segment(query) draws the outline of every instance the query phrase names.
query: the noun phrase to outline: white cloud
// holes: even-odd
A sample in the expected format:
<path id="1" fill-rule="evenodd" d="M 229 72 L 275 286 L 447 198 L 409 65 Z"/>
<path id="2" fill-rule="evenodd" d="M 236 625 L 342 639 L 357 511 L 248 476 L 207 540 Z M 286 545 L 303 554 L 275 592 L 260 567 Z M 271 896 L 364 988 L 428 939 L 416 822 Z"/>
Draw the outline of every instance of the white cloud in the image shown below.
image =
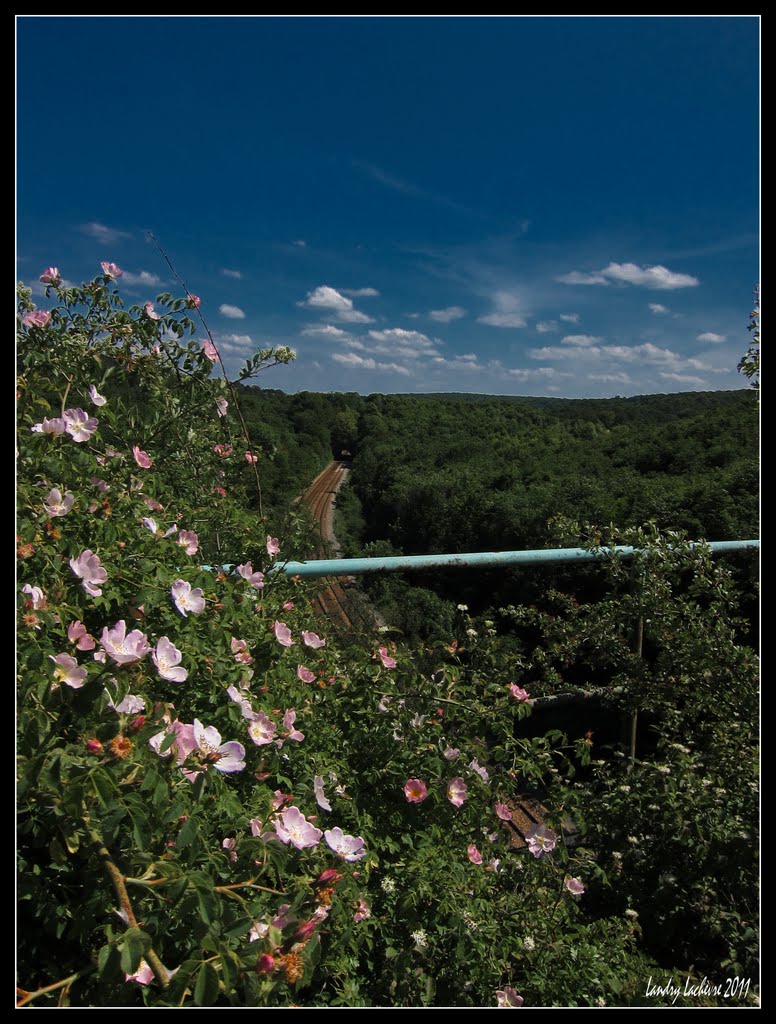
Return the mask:
<path id="1" fill-rule="evenodd" d="M 589 374 L 588 379 L 592 381 L 614 383 L 629 384 L 634 383 L 627 373 L 622 372 L 597 374 Z"/>
<path id="2" fill-rule="evenodd" d="M 342 293 L 353 298 L 366 297 L 376 297 L 380 294 L 377 289 L 370 287 L 365 287 L 358 289 L 342 289 Z"/>
<path id="3" fill-rule="evenodd" d="M 603 359 L 609 361 L 613 359 L 631 363 L 638 362 L 657 365 L 666 365 L 676 368 L 687 365 L 678 354 L 668 349 L 662 349 L 648 342 L 637 346 L 609 345 L 595 345 L 579 346 L 573 349 L 558 347 L 546 347 L 528 350 L 528 356 L 533 359 L 542 360 L 567 360 L 574 358 L 582 362 L 597 362 Z"/>
<path id="4" fill-rule="evenodd" d="M 558 326 L 557 322 L 553 320 L 548 321 L 539 321 L 536 325 L 536 331 L 539 333 L 549 333 L 557 330 Z"/>
<path id="5" fill-rule="evenodd" d="M 232 334 L 230 335 L 219 336 L 217 343 L 220 349 L 244 356 L 247 351 L 252 351 L 256 346 L 252 338 L 248 335 L 242 335 Z"/>
<path id="6" fill-rule="evenodd" d="M 80 226 L 80 230 L 84 233 L 104 244 L 112 244 L 123 238 L 130 238 L 131 234 L 127 232 L 111 228 L 97 222 L 91 222 Z"/>
<path id="7" fill-rule="evenodd" d="M 409 369 L 396 363 L 385 363 L 379 362 L 370 357 L 364 357 L 360 356 L 355 353 L 332 353 L 331 358 L 341 364 L 352 368 L 378 370 L 385 370 L 407 376 L 411 375 Z"/>
<path id="8" fill-rule="evenodd" d="M 690 275 L 674 272 L 661 265 L 650 266 L 642 268 L 633 263 L 611 263 L 601 270 L 589 273 L 574 271 L 556 278 L 560 283 L 587 285 L 609 285 L 612 281 L 631 284 L 659 290 L 670 290 L 698 285 L 700 280 Z"/>
<path id="9" fill-rule="evenodd" d="M 351 300 L 330 286 L 320 286 L 307 294 L 306 299 L 298 305 L 309 308 L 333 310 L 341 313 L 353 310 L 353 304 Z"/>
<path id="10" fill-rule="evenodd" d="M 342 322 L 353 323 L 373 323 L 375 319 L 363 313 L 354 309 L 344 310 L 335 314 L 335 318 Z"/>
<path id="11" fill-rule="evenodd" d="M 236 279 L 242 279 L 242 272 L 238 270 L 223 268 L 221 272 L 223 276 Z"/>
<path id="12" fill-rule="evenodd" d="M 302 239 L 297 239 L 292 241 L 292 245 L 303 248 L 307 245 L 306 241 Z"/>
<path id="13" fill-rule="evenodd" d="M 491 297 L 495 307 L 494 311 L 478 318 L 478 322 L 491 326 L 502 328 L 516 328 L 526 326 L 525 315 L 520 310 L 520 298 L 509 291 L 498 291 Z"/>
<path id="14" fill-rule="evenodd" d="M 702 386 L 707 384 L 706 380 L 699 377 L 673 372 L 664 372 L 660 371 L 660 376 L 665 379 L 682 383 L 698 385 Z"/>
<path id="15" fill-rule="evenodd" d="M 560 320 L 567 322 L 574 323 L 578 323 L 580 318 L 580 314 L 576 313 L 571 313 L 569 314 L 560 314 Z"/>
<path id="16" fill-rule="evenodd" d="M 698 335 L 696 340 L 703 342 L 707 342 L 716 344 L 724 342 L 726 340 L 726 336 L 710 332 L 706 332 Z"/>
<path id="17" fill-rule="evenodd" d="M 246 315 L 243 310 L 238 307 L 226 304 L 219 305 L 219 311 L 224 317 L 232 319 L 244 319 Z"/>
<path id="18" fill-rule="evenodd" d="M 423 349 L 433 349 L 437 343 L 421 332 L 397 328 L 382 330 L 370 330 L 368 334 L 369 338 L 379 343 L 393 343 L 408 346 L 414 346 Z"/>
<path id="19" fill-rule="evenodd" d="M 466 310 L 459 306 L 451 306 L 443 309 L 435 310 L 431 310 L 428 315 L 433 320 L 439 322 L 446 323 L 463 318 L 466 314 Z"/>
<path id="20" fill-rule="evenodd" d="M 560 343 L 580 347 L 585 347 L 593 345 L 596 345 L 604 339 L 600 337 L 589 335 L 569 335 L 562 338 Z"/>
<path id="21" fill-rule="evenodd" d="M 316 325 L 312 324 L 304 328 L 301 332 L 302 335 L 309 336 L 318 336 L 330 338 L 334 340 L 344 341 L 352 338 L 352 335 L 342 329 L 329 324 Z"/>
<path id="22" fill-rule="evenodd" d="M 133 273 L 125 270 L 121 279 L 123 284 L 131 287 L 135 286 L 158 287 L 161 283 L 160 276 L 146 271 L 142 271 L 138 274 Z"/>
<path id="23" fill-rule="evenodd" d="M 659 303 L 650 303 L 648 307 L 653 314 L 658 315 L 663 314 L 667 314 L 670 310 L 665 306 Z"/>

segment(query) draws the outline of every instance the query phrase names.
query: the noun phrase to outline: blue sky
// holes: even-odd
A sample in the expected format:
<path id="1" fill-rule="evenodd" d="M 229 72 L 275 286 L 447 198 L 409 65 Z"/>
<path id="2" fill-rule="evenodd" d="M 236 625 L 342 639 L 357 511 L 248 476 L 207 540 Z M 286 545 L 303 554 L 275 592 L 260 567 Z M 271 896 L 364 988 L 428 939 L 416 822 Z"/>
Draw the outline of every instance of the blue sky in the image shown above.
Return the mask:
<path id="1" fill-rule="evenodd" d="M 88 280 L 106 259 L 123 267 L 122 291 L 128 303 L 151 301 L 162 290 L 180 291 L 146 231 L 153 230 L 189 289 L 203 298 L 202 311 L 231 371 L 257 346 L 291 345 L 297 362 L 263 375 L 262 384 L 287 390 L 382 392 L 445 391 L 583 397 L 746 387 L 735 367 L 750 341 L 746 327 L 759 271 L 759 19 L 755 17 L 357 18 L 17 17 L 17 277 L 30 285 L 52 263 L 70 283 Z"/>

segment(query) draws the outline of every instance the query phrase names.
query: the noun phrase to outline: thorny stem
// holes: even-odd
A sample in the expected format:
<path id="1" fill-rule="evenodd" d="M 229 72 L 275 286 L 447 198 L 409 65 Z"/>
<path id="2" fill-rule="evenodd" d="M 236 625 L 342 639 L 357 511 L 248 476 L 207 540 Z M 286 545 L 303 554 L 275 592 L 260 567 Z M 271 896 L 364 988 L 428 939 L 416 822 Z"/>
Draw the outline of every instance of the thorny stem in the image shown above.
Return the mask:
<path id="1" fill-rule="evenodd" d="M 121 907 L 127 917 L 127 921 L 131 927 L 137 928 L 138 924 L 124 883 L 124 877 L 112 859 L 110 853 L 104 845 L 101 836 L 92 828 L 87 819 L 85 819 L 88 834 L 90 839 L 96 848 L 98 856 L 112 883 Z M 169 984 L 169 974 L 154 950 L 150 947 L 145 954 L 145 958 L 161 987 L 165 990 Z"/>
<path id="2" fill-rule="evenodd" d="M 19 998 L 16 1004 L 17 1008 L 26 1005 L 39 997 L 62 988 L 69 987 L 73 982 L 95 970 L 94 966 L 90 966 L 80 970 L 69 976 L 56 982 L 38 989 L 32 993 L 18 987 L 16 991 Z"/>
<path id="3" fill-rule="evenodd" d="M 205 320 L 200 308 L 196 306 L 196 312 L 214 349 L 232 400 L 242 427 L 243 435 L 249 451 L 252 457 L 251 464 L 255 475 L 260 515 L 263 516 L 263 506 L 260 479 L 257 467 L 257 462 L 253 461 L 254 456 L 248 430 L 239 405 L 233 383 L 229 379 L 220 351 Z M 170 268 L 189 298 L 191 294 L 169 258 L 152 232 L 148 231 L 149 236 Z"/>

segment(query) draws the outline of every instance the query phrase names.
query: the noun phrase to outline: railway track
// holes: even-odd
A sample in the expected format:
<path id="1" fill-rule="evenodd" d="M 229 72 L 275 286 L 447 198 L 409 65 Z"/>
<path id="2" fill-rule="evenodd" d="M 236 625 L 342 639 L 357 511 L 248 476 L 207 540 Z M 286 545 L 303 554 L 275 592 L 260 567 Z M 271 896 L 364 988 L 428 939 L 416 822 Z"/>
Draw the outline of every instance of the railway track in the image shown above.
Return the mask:
<path id="1" fill-rule="evenodd" d="M 333 531 L 334 504 L 337 492 L 347 476 L 348 471 L 347 464 L 342 461 L 336 461 L 329 464 L 313 481 L 302 497 L 302 501 L 308 506 L 318 526 L 319 540 L 317 555 L 321 558 L 337 557 L 338 551 Z M 314 599 L 314 606 L 318 614 L 332 621 L 346 632 L 353 632 L 353 623 L 348 613 L 348 605 L 347 594 L 337 578 L 325 578 L 325 586 Z"/>

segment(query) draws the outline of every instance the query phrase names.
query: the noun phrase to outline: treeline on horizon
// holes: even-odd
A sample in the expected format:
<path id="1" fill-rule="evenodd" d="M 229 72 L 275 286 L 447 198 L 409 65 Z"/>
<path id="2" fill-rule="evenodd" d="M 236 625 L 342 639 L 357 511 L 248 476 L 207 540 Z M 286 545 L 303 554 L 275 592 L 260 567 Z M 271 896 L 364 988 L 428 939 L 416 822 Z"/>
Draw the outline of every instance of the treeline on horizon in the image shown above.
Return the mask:
<path id="1" fill-rule="evenodd" d="M 722 540 L 758 537 L 758 404 L 752 391 L 693 392 L 606 399 L 572 399 L 463 395 L 369 395 L 303 392 L 291 395 L 275 390 L 243 387 L 239 399 L 256 449 L 262 451 L 262 483 L 267 504 L 278 508 L 300 494 L 326 462 L 346 451 L 352 458 L 352 473 L 338 500 L 337 531 L 345 556 L 533 549 L 559 546 L 558 519 L 620 530 L 652 521 L 662 530 L 685 531 L 693 539 Z M 466 603 L 475 611 L 535 600 L 551 586 L 594 596 L 596 573 L 576 566 L 481 573 L 455 572 L 375 578 L 364 583 L 371 597 L 408 636 L 438 635 L 449 627 L 456 603 Z"/>

